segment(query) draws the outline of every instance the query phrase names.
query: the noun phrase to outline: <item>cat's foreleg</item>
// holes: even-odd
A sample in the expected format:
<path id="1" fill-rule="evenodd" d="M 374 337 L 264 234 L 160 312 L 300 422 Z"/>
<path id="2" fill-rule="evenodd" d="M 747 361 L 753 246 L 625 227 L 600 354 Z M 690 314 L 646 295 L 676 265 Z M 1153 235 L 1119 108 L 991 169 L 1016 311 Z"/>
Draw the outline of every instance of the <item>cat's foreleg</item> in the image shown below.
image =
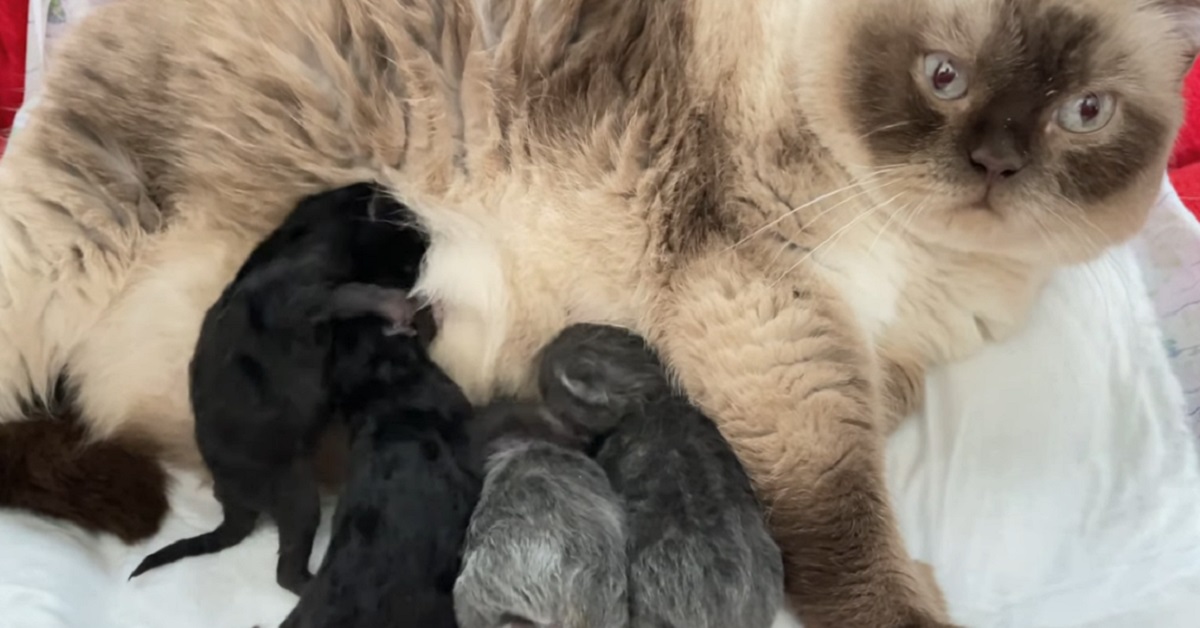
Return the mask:
<path id="1" fill-rule="evenodd" d="M 689 394 L 715 418 L 750 473 L 768 513 L 770 527 L 784 554 L 788 599 L 809 628 L 883 628 L 948 626 L 939 604 L 903 546 L 883 478 L 884 433 L 873 360 L 849 310 L 822 284 L 779 281 L 731 253 L 693 263 L 674 283 L 663 308 L 649 324 L 651 339 L 663 352 Z"/>
<path id="2" fill-rule="evenodd" d="M 879 353 L 881 400 L 880 425 L 885 435 L 890 435 L 907 417 L 923 408 L 925 400 L 925 367 L 915 356 L 893 351 L 884 350 Z"/>

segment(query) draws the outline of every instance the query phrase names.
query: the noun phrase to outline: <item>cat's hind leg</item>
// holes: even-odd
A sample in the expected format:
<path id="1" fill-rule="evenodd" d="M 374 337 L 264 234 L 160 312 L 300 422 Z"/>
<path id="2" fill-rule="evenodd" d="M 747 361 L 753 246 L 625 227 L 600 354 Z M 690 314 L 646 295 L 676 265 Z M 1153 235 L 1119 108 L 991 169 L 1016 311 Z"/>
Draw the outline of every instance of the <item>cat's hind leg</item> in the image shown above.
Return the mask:
<path id="1" fill-rule="evenodd" d="M 40 153 L 38 143 L 50 141 L 36 124 L 15 136 L 0 164 L 0 422 L 23 417 L 25 403 L 48 403 L 56 397 L 55 387 L 65 369 L 70 351 L 82 341 L 120 290 L 138 254 L 138 248 L 146 233 L 138 221 L 126 217 L 123 222 L 112 217 L 121 211 L 120 200 L 109 198 L 102 189 L 93 186 L 81 172 Z"/>
<path id="2" fill-rule="evenodd" d="M 69 370 L 78 400 L 96 437 L 129 434 L 154 444 L 166 460 L 189 467 L 201 466 L 193 431 L 193 418 L 188 392 L 188 365 L 193 354 L 205 312 L 215 302 L 256 243 L 253 235 L 207 226 L 198 221 L 182 220 L 147 244 L 128 277 L 125 286 L 69 357 Z"/>

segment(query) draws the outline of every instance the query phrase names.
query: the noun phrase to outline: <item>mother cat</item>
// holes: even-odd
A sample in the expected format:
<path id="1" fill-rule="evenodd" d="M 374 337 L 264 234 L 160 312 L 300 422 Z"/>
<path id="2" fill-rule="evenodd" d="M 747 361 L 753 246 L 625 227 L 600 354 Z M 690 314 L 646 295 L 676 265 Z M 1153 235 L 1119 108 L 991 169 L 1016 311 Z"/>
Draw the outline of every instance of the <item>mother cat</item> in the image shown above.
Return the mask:
<path id="1" fill-rule="evenodd" d="M 98 11 L 61 50 L 41 104 L 0 168 L 0 414 L 17 419 L 29 402 L 50 399 L 63 377 L 97 435 L 147 437 L 175 460 L 195 462 L 184 372 L 202 315 L 257 240 L 304 195 L 357 180 L 378 179 L 418 211 L 433 240 L 422 288 L 445 312 L 436 356 L 475 399 L 529 387 L 531 358 L 540 346 L 571 321 L 629 324 L 659 346 L 689 393 L 717 418 L 755 478 L 786 558 L 790 598 L 808 627 L 947 626 L 934 589 L 922 581 L 899 539 L 882 478 L 882 443 L 893 422 L 919 404 L 923 367 L 961 356 L 1017 328 L 1047 275 L 1058 265 L 1089 259 L 1136 232 L 1154 198 L 1180 113 L 1177 90 L 1194 48 L 1183 27 L 1194 0 L 138 0 L 123 0 Z"/>

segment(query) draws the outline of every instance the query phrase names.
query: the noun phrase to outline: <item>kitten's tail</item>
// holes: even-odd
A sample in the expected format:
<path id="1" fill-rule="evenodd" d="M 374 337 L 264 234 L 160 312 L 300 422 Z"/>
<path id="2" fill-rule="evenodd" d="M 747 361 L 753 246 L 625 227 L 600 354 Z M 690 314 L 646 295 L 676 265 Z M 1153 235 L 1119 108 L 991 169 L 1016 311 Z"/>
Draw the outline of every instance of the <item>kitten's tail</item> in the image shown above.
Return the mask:
<path id="1" fill-rule="evenodd" d="M 148 571 L 188 557 L 216 553 L 232 547 L 243 541 L 254 531 L 259 515 L 251 510 L 229 504 L 224 504 L 224 520 L 214 531 L 177 541 L 147 556 L 128 578 L 132 579 Z"/>
<path id="2" fill-rule="evenodd" d="M 25 419 L 0 422 L 0 507 L 19 509 L 70 522 L 90 531 L 112 533 L 129 544 L 145 539 L 157 533 L 168 511 L 168 475 L 157 459 L 155 448 L 136 438 L 124 437 L 94 442 L 69 404 L 61 404 L 60 412 L 32 411 Z"/>

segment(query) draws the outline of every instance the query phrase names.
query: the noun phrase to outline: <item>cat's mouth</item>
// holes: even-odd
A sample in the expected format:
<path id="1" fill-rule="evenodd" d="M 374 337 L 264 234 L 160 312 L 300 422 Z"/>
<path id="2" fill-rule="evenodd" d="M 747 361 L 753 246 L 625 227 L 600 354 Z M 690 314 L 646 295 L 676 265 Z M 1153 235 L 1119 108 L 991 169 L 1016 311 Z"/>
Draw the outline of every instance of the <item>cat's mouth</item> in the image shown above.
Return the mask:
<path id="1" fill-rule="evenodd" d="M 988 195 L 984 195 L 967 206 L 967 209 L 971 211 L 979 211 L 994 212 L 995 210 L 990 200 Z"/>
<path id="2" fill-rule="evenodd" d="M 994 213 L 998 213 L 996 206 L 996 197 L 1000 192 L 996 184 L 990 182 L 983 185 L 981 191 L 977 193 L 974 199 L 967 205 L 967 209 L 975 211 L 985 211 Z"/>

